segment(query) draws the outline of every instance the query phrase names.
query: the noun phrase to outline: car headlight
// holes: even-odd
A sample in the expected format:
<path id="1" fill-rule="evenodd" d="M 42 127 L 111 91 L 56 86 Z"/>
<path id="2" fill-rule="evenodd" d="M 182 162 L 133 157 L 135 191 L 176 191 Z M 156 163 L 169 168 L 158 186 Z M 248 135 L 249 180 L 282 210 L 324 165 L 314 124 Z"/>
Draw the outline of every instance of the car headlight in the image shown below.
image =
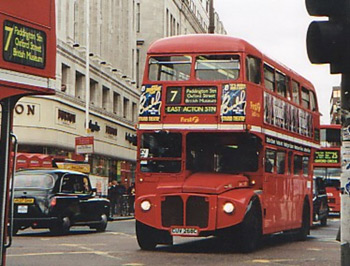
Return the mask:
<path id="1" fill-rule="evenodd" d="M 229 202 L 226 202 L 223 206 L 223 211 L 228 214 L 232 214 L 235 208 L 233 203 Z"/>
<path id="2" fill-rule="evenodd" d="M 150 201 L 146 200 L 145 200 L 141 202 L 141 206 L 140 204 L 142 210 L 145 211 L 149 211 L 151 207 L 151 205 Z"/>

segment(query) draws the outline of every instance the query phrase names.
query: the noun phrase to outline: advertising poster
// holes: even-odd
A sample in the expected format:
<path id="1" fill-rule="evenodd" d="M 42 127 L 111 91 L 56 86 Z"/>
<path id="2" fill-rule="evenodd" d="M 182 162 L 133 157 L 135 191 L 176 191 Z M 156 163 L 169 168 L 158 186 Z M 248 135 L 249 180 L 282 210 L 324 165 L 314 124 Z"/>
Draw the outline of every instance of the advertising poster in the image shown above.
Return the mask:
<path id="1" fill-rule="evenodd" d="M 161 97 L 162 90 L 162 86 L 156 85 L 144 85 L 146 86 L 142 86 L 140 99 L 139 110 L 139 121 L 148 122 L 156 122 L 160 121 L 161 108 L 162 104 Z"/>
<path id="2" fill-rule="evenodd" d="M 227 84 L 223 86 L 222 100 L 221 107 L 221 122 L 240 122 L 245 121 L 246 115 L 246 84 Z"/>

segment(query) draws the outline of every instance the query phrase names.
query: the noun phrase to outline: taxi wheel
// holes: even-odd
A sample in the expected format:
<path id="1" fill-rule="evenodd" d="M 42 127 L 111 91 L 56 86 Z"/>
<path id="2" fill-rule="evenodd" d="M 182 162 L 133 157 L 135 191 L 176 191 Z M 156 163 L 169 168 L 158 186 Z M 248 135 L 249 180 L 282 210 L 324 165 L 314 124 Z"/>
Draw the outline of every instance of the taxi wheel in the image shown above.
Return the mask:
<path id="1" fill-rule="evenodd" d="M 60 220 L 58 224 L 51 227 L 50 228 L 50 232 L 54 234 L 55 235 L 64 235 L 69 233 L 70 227 L 71 225 L 70 218 L 66 216 L 61 219 Z"/>
<path id="2" fill-rule="evenodd" d="M 138 221 L 136 221 L 136 231 L 137 241 L 139 245 L 142 250 L 154 250 L 158 243 L 157 242 L 157 229 L 155 229 L 144 224 Z"/>
<path id="3" fill-rule="evenodd" d="M 106 214 L 102 214 L 100 220 L 102 221 L 97 225 L 95 227 L 96 231 L 99 232 L 104 232 L 106 229 L 108 222 L 108 218 Z"/>

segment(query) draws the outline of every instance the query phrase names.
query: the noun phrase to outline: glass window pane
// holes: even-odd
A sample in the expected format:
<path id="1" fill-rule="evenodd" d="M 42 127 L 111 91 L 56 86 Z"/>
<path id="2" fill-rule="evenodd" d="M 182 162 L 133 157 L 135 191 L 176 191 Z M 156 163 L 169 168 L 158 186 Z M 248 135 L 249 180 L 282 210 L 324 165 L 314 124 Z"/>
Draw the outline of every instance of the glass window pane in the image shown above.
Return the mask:
<path id="1" fill-rule="evenodd" d="M 190 56 L 164 56 L 160 57 L 151 57 L 149 60 L 149 80 L 154 81 L 174 81 L 189 80 L 190 76 L 191 68 L 191 62 L 192 60 Z"/>
<path id="2" fill-rule="evenodd" d="M 285 97 L 286 97 L 287 93 L 287 80 L 285 75 L 281 73 L 277 72 L 276 73 L 277 89 L 277 93 L 282 96 Z"/>
<path id="3" fill-rule="evenodd" d="M 292 101 L 298 104 L 300 104 L 299 91 L 299 84 L 297 82 L 293 81 L 292 82 Z"/>
<path id="4" fill-rule="evenodd" d="M 302 106 L 307 109 L 310 109 L 310 103 L 309 92 L 306 88 L 302 87 Z"/>
<path id="5" fill-rule="evenodd" d="M 285 172 L 285 163 L 286 153 L 283 151 L 278 151 L 277 154 L 277 165 L 276 163 L 277 169 L 277 174 L 284 174 Z"/>
<path id="6" fill-rule="evenodd" d="M 167 157 L 172 158 L 181 157 L 182 143 L 182 135 L 179 133 L 170 133 L 163 131 L 157 133 L 147 133 L 142 135 L 140 156 L 143 158 L 148 158 Z"/>
<path id="7" fill-rule="evenodd" d="M 261 69 L 260 71 L 261 60 L 257 58 L 251 56 L 247 56 L 246 61 L 246 76 L 247 80 L 256 84 L 261 84 Z"/>
<path id="8" fill-rule="evenodd" d="M 275 80 L 274 69 L 268 66 L 269 65 L 264 65 L 264 76 L 265 88 L 270 89 L 268 90 L 274 91 L 275 87 Z"/>
<path id="9" fill-rule="evenodd" d="M 196 74 L 196 78 L 202 80 L 235 80 L 239 77 L 240 73 L 240 59 L 238 55 L 201 55 L 196 58 L 195 70 Z"/>
<path id="10" fill-rule="evenodd" d="M 267 149 L 265 155 L 265 172 L 269 172 L 270 173 L 274 172 L 275 161 L 276 157 L 276 152 L 272 150 Z"/>
<path id="11" fill-rule="evenodd" d="M 294 169 L 293 174 L 295 175 L 299 175 L 301 174 L 302 166 L 302 157 L 298 155 L 296 155 L 294 156 L 293 169 Z"/>
<path id="12" fill-rule="evenodd" d="M 303 173 L 304 176 L 308 176 L 309 172 L 309 157 L 305 156 L 304 156 L 302 161 Z"/>

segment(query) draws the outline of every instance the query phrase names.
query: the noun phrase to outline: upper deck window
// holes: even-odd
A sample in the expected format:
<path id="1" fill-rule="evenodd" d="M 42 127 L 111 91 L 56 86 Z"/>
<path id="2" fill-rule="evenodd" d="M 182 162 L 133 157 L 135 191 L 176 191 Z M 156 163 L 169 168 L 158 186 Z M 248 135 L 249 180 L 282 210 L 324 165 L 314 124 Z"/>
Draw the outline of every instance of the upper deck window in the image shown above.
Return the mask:
<path id="1" fill-rule="evenodd" d="M 298 104 L 300 104 L 299 89 L 299 84 L 295 81 L 293 79 L 292 84 L 292 101 Z"/>
<path id="2" fill-rule="evenodd" d="M 309 92 L 306 88 L 302 87 L 302 106 L 305 108 L 310 109 L 310 97 Z"/>
<path id="3" fill-rule="evenodd" d="M 154 81 L 178 81 L 189 80 L 190 76 L 191 68 L 191 63 L 192 61 L 190 56 L 183 56 L 167 56 L 151 57 L 149 60 L 149 80 Z"/>
<path id="4" fill-rule="evenodd" d="M 274 69 L 271 67 L 265 64 L 264 67 L 264 74 L 265 88 L 270 89 L 268 90 L 274 91 L 275 89 L 275 80 Z"/>
<path id="5" fill-rule="evenodd" d="M 279 72 L 276 72 L 277 89 L 277 93 L 282 96 L 285 97 L 286 97 L 287 93 L 287 77 L 283 74 Z"/>
<path id="6" fill-rule="evenodd" d="M 256 84 L 261 84 L 261 69 L 260 64 L 261 66 L 261 60 L 257 58 L 251 56 L 247 56 L 246 59 L 246 76 L 247 80 Z"/>
<path id="7" fill-rule="evenodd" d="M 235 80 L 239 77 L 240 71 L 240 60 L 238 55 L 201 55 L 196 58 L 195 70 L 196 72 L 196 78 L 202 80 Z"/>

